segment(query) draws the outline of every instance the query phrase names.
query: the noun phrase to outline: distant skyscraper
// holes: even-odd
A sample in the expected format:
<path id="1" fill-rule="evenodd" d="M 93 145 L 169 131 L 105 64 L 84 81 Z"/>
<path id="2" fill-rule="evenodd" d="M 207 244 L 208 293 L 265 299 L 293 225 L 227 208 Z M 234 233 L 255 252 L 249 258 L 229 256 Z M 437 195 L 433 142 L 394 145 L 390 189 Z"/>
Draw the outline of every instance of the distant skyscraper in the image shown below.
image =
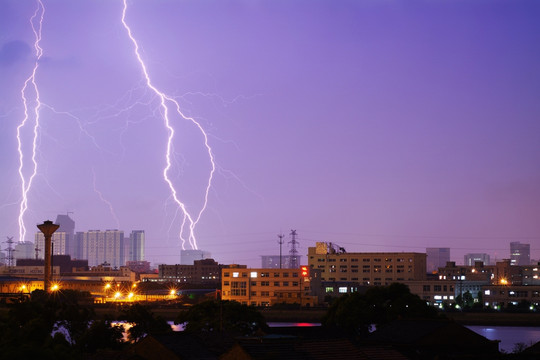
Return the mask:
<path id="1" fill-rule="evenodd" d="M 89 231 L 81 233 L 82 241 L 82 259 L 88 259 L 88 266 L 95 266 L 107 263 L 114 268 L 117 268 L 125 265 L 125 257 L 124 232 L 119 230 L 108 230 L 104 231 L 96 230 L 89 230 Z"/>
<path id="2" fill-rule="evenodd" d="M 64 215 L 62 214 L 58 214 L 55 223 L 56 224 L 60 225 L 59 229 L 55 233 L 56 234 L 61 232 L 65 233 L 63 239 L 62 252 L 57 254 L 56 251 L 56 247 L 60 248 L 60 244 L 54 244 L 54 249 L 56 255 L 71 255 L 72 258 L 75 258 L 74 253 L 76 249 L 75 238 L 75 221 L 70 218 L 68 214 Z M 54 233 L 53 235 L 53 243 L 54 241 Z"/>
<path id="3" fill-rule="evenodd" d="M 427 259 L 426 260 L 426 269 L 428 273 L 437 272 L 439 267 L 444 267 L 449 260 L 450 262 L 450 248 L 426 248 Z"/>
<path id="4" fill-rule="evenodd" d="M 523 244 L 519 242 L 510 242 L 510 253 L 511 265 L 517 265 L 519 266 L 530 265 L 530 244 Z"/>
<path id="5" fill-rule="evenodd" d="M 200 260 L 212 258 L 210 252 L 205 251 L 201 250 L 181 250 L 181 255 L 180 264 L 183 265 L 193 265 L 195 260 Z"/>
<path id="6" fill-rule="evenodd" d="M 76 250 L 75 231 L 75 222 L 67 215 L 58 215 L 55 224 L 60 225 L 59 229 L 52 235 L 52 255 L 69 255 L 73 258 L 78 258 L 75 254 Z M 44 236 L 42 232 L 36 232 L 35 237 L 35 248 L 38 248 L 37 255 L 37 259 L 43 259 L 44 255 Z M 35 250 L 32 258 L 36 257 Z"/>
<path id="7" fill-rule="evenodd" d="M 128 244 L 129 248 L 126 255 L 126 261 L 144 261 L 145 253 L 145 234 L 144 230 L 133 230 L 130 235 Z"/>
<path id="8" fill-rule="evenodd" d="M 52 236 L 52 255 L 69 255 L 69 248 L 70 244 L 69 240 L 70 238 L 70 234 L 65 232 L 55 232 Z M 45 241 L 44 234 L 40 232 L 35 234 L 35 248 L 37 248 L 37 259 L 44 259 L 44 253 Z M 36 250 L 34 248 L 34 252 L 31 258 L 36 258 L 35 254 Z M 72 240 L 74 237 L 72 234 L 71 236 Z"/>
<path id="9" fill-rule="evenodd" d="M 490 265 L 490 255 L 485 253 L 469 253 L 464 256 L 464 265 L 467 266 L 474 266 L 475 262 L 479 261 L 483 262 L 484 265 Z"/>

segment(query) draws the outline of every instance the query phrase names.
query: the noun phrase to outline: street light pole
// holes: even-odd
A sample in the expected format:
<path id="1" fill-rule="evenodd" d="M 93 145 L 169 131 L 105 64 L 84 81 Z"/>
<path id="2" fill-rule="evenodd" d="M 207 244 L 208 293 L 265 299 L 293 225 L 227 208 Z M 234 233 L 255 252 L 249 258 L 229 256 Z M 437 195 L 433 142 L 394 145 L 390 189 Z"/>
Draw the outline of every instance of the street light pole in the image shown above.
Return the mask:
<path id="1" fill-rule="evenodd" d="M 44 290 L 47 294 L 50 286 L 51 276 L 51 249 L 52 235 L 60 226 L 56 224 L 49 220 L 45 220 L 43 224 L 37 225 L 38 229 L 44 234 L 45 242 L 45 249 L 44 280 Z"/>

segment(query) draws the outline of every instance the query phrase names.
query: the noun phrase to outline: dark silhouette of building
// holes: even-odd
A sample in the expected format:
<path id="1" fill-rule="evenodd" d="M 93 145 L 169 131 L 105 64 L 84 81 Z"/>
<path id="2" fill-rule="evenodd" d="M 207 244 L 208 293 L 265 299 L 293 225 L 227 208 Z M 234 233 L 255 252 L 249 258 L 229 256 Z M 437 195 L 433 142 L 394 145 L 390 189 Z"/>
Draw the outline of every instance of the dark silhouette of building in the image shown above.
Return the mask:
<path id="1" fill-rule="evenodd" d="M 218 263 L 213 259 L 204 259 L 202 260 L 195 260 L 192 265 L 184 265 L 180 264 L 170 265 L 163 264 L 158 266 L 159 272 L 159 278 L 164 281 L 168 281 L 195 284 L 217 284 L 218 287 L 221 282 L 221 269 L 225 266 Z"/>
<path id="2" fill-rule="evenodd" d="M 510 242 L 510 255 L 511 265 L 515 266 L 516 265 L 521 266 L 526 265 L 530 265 L 530 244 L 525 244 L 518 242 Z"/>
<path id="3" fill-rule="evenodd" d="M 52 266 L 56 266 L 60 267 L 60 273 L 71 273 L 73 270 L 73 268 L 83 268 L 88 269 L 88 260 L 72 260 L 70 255 L 52 255 Z M 45 260 L 43 259 L 18 259 L 15 266 L 45 266 Z"/>

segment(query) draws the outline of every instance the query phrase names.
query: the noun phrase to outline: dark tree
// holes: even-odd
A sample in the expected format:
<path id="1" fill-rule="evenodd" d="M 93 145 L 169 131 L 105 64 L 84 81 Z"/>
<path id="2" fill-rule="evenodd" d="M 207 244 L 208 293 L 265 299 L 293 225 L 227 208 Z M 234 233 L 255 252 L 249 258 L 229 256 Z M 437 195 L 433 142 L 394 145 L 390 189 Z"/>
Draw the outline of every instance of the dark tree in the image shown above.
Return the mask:
<path id="1" fill-rule="evenodd" d="M 122 318 L 125 321 L 132 324 L 128 331 L 128 338 L 132 341 L 138 341 L 146 335 L 149 334 L 158 334 L 170 332 L 173 330 L 166 320 L 159 316 L 154 315 L 151 311 L 150 307 L 138 304 L 133 304 L 123 311 Z"/>
<path id="2" fill-rule="evenodd" d="M 209 333 L 221 333 L 226 332 L 233 335 L 250 335 L 254 333 L 258 330 L 264 330 L 268 327 L 263 316 L 254 308 L 239 303 L 235 301 L 210 300 L 195 305 L 188 310 L 179 314 L 174 324 L 185 324 L 185 331 L 202 334 Z"/>
<path id="3" fill-rule="evenodd" d="M 342 331 L 351 336 L 364 336 L 368 334 L 372 325 L 381 326 L 399 318 L 433 318 L 438 316 L 437 310 L 430 306 L 416 295 L 412 294 L 406 285 L 398 283 L 394 283 L 389 286 L 383 287 L 378 286 L 369 288 L 364 294 L 358 293 L 346 294 L 335 301 L 330 307 L 322 322 L 324 326 Z"/>

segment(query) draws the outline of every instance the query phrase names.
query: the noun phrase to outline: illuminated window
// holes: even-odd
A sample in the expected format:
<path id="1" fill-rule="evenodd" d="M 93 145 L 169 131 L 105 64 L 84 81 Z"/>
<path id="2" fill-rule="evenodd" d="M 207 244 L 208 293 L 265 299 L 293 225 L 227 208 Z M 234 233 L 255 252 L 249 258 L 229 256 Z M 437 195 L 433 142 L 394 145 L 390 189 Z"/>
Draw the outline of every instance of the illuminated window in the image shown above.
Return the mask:
<path id="1" fill-rule="evenodd" d="M 490 290 L 485 290 L 484 293 L 486 295 L 491 295 L 491 294 Z"/>
<path id="2" fill-rule="evenodd" d="M 257 272 L 251 272 L 250 277 L 253 278 L 257 278 Z"/>
<path id="3" fill-rule="evenodd" d="M 233 276 L 234 278 L 238 278 L 239 276 L 239 272 L 233 272 Z"/>
<path id="4" fill-rule="evenodd" d="M 347 287 L 339 287 L 338 291 L 340 292 L 338 293 L 347 293 Z"/>
<path id="5" fill-rule="evenodd" d="M 334 291 L 333 287 L 326 287 L 325 290 L 326 293 L 330 293 Z"/>

